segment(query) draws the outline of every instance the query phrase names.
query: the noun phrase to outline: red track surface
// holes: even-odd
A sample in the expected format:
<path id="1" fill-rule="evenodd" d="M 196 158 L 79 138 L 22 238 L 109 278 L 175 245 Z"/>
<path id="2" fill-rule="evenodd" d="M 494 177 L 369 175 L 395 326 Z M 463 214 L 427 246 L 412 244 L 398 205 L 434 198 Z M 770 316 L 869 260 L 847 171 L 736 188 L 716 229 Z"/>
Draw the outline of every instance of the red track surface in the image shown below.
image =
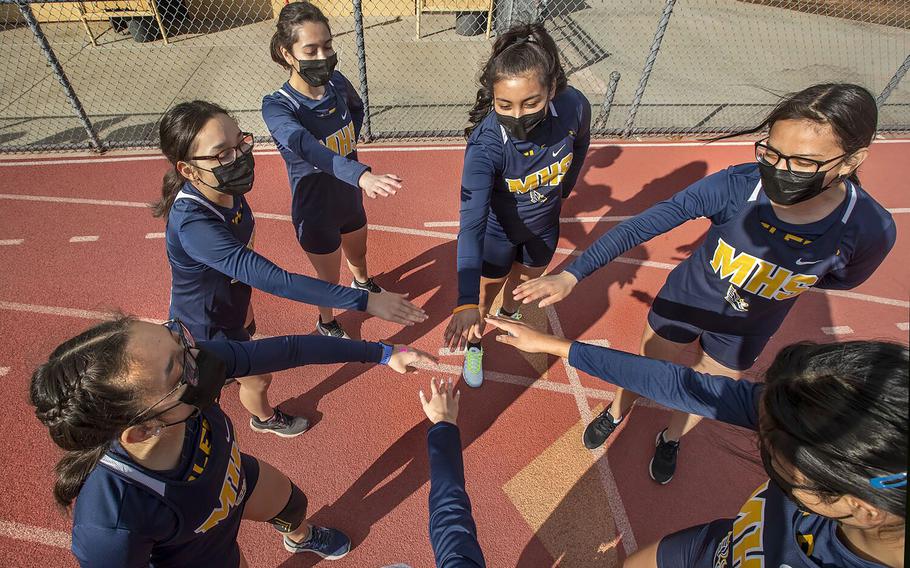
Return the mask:
<path id="1" fill-rule="evenodd" d="M 467 479 L 481 541 L 490 566 L 606 566 L 618 564 L 627 552 L 672 531 L 722 515 L 732 515 L 762 479 L 760 467 L 730 453 L 731 446 L 749 448 L 750 438 L 729 428 L 705 421 L 684 439 L 680 470 L 671 485 L 660 488 L 646 476 L 654 435 L 665 419 L 665 410 L 641 405 L 598 461 L 580 445 L 581 410 L 593 409 L 609 400 L 613 387 L 589 376 L 578 376 L 583 392 L 560 361 L 522 356 L 502 345 L 489 347 L 485 366 L 504 375 L 478 389 L 463 389 L 461 419 Z M 93 313 L 120 309 L 138 316 L 163 319 L 167 312 L 169 274 L 162 240 L 145 234 L 164 231 L 162 222 L 138 207 L 0 198 L 0 240 L 25 239 L 21 244 L 0 245 L 0 329 L 3 333 L 0 369 L 8 404 L 1 433 L 0 566 L 68 566 L 76 564 L 66 549 L 69 520 L 54 508 L 50 490 L 57 451 L 26 403 L 29 373 L 59 342 L 92 324 Z M 308 434 L 289 441 L 255 434 L 243 426 L 248 417 L 232 392 L 222 402 L 238 428 L 241 448 L 285 471 L 308 495 L 314 522 L 346 529 L 357 546 L 338 566 L 373 567 L 400 562 L 419 568 L 433 565 L 426 529 L 427 470 L 425 429 L 416 393 L 433 373 L 402 377 L 382 368 L 348 365 L 306 368 L 276 375 L 271 400 L 318 421 Z M 424 222 L 457 221 L 461 150 L 402 151 L 374 149 L 361 157 L 378 172 L 398 172 L 406 181 L 406 189 L 394 198 L 367 202 L 370 224 L 370 263 L 384 287 L 409 293 L 432 316 L 428 324 L 407 330 L 353 313 L 341 315 L 345 327 L 369 339 L 388 338 L 436 353 L 456 294 L 454 279 L 454 227 L 425 227 Z M 712 171 L 751 159 L 749 146 L 598 147 L 591 150 L 580 185 L 564 206 L 563 217 L 632 215 Z M 779 347 L 797 339 L 831 339 L 821 329 L 848 325 L 854 332 L 843 337 L 906 340 L 910 279 L 907 213 L 896 213 L 899 242 L 881 269 L 850 298 L 811 293 L 802 298 L 756 368 L 760 370 Z M 526 320 L 543 325 L 558 323 L 567 337 L 604 340 L 621 349 L 636 351 L 649 301 L 666 278 L 666 267 L 617 262 L 586 281 L 550 315 L 527 309 Z M 0 161 L 1 194 L 145 202 L 155 200 L 166 164 L 160 160 L 6 166 Z M 249 197 L 258 216 L 257 248 L 280 265 L 303 273 L 311 272 L 286 220 L 264 218 L 263 214 L 288 215 L 289 201 L 284 165 L 277 155 L 257 156 L 257 188 Z M 876 144 L 862 172 L 864 184 L 888 209 L 910 206 L 901 188 L 910 176 L 910 143 Z M 311 332 L 316 309 L 256 292 L 253 297 L 260 331 L 268 335 Z M 287 555 L 272 528 L 246 522 L 239 539 L 251 566 L 310 566 L 312 561 Z M 629 258 L 675 265 L 700 238 L 706 223 L 693 222 L 628 253 Z M 613 223 L 564 223 L 561 248 L 584 248 Z M 443 375 L 461 363 L 458 357 L 443 357 Z M 99 236 L 94 242 L 68 242 L 72 236 Z M 567 261 L 563 253 L 555 259 L 553 269 Z"/>

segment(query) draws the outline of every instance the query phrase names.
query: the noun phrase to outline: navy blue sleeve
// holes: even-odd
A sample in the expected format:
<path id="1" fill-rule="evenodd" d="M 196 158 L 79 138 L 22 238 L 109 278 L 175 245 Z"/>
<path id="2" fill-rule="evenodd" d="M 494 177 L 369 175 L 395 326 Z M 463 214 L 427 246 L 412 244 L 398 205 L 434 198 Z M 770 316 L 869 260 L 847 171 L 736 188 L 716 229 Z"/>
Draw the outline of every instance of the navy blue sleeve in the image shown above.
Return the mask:
<path id="1" fill-rule="evenodd" d="M 378 363 L 382 358 L 383 349 L 380 343 L 313 335 L 291 335 L 243 342 L 222 340 L 198 341 L 198 346 L 214 353 L 225 363 L 229 378 L 249 376 L 280 371 L 310 364 L 328 364 L 346 362 Z"/>
<path id="2" fill-rule="evenodd" d="M 763 385 L 745 380 L 737 381 L 728 377 L 698 373 L 689 368 L 671 363 L 588 344 L 573 342 L 569 354 L 569 364 L 589 374 L 645 397 L 667 407 L 717 420 L 745 428 L 756 430 L 758 423 L 758 401 Z"/>
<path id="3" fill-rule="evenodd" d="M 889 214 L 886 219 L 876 220 L 879 226 L 874 226 L 872 222 L 864 226 L 860 238 L 864 241 L 852 256 L 849 263 L 841 269 L 827 273 L 815 286 L 816 288 L 845 290 L 855 288 L 867 280 L 881 264 L 890 252 L 896 241 L 896 225 Z"/>
<path id="4" fill-rule="evenodd" d="M 179 228 L 179 237 L 184 250 L 195 260 L 246 284 L 277 296 L 309 304 L 343 309 L 366 310 L 368 299 L 368 292 L 332 284 L 314 278 L 285 271 L 243 244 L 223 224 L 208 216 L 196 216 L 184 222 Z"/>
<path id="5" fill-rule="evenodd" d="M 470 501 L 465 488 L 463 459 L 458 426 L 447 422 L 439 422 L 428 430 L 428 446 L 430 466 L 429 533 L 437 568 L 473 568 L 486 566 L 477 538 L 476 526 L 472 517 Z"/>
<path id="6" fill-rule="evenodd" d="M 323 171 L 355 187 L 359 187 L 359 181 L 364 172 L 370 170 L 368 166 L 341 156 L 326 147 L 301 124 L 291 107 L 268 98 L 263 101 L 262 115 L 269 131 L 277 143 L 293 152 L 302 159 Z"/>
<path id="7" fill-rule="evenodd" d="M 568 197 L 576 184 L 586 157 L 590 144 L 591 105 L 585 97 L 579 96 L 580 114 L 579 129 L 576 135 L 573 150 L 573 160 L 569 170 L 564 177 L 562 183 L 562 198 L 564 199 Z"/>
<path id="8" fill-rule="evenodd" d="M 669 199 L 656 204 L 639 214 L 621 223 L 603 235 L 566 269 L 580 281 L 627 251 L 690 220 L 702 217 L 711 217 L 713 221 L 718 221 L 715 217 L 728 209 L 732 199 L 731 184 L 727 170 L 711 175 L 691 185 Z"/>
<path id="9" fill-rule="evenodd" d="M 344 84 L 344 93 L 346 97 L 346 101 L 351 112 L 353 124 L 354 124 L 356 138 L 359 139 L 365 114 L 363 102 L 353 85 L 348 79 L 336 71 L 336 74 Z"/>
<path id="10" fill-rule="evenodd" d="M 78 525 L 73 527 L 72 542 L 71 548 L 74 555 L 82 568 L 106 568 L 112 566 L 128 568 L 148 568 L 152 549 L 155 543 L 148 537 L 126 529 L 114 528 L 106 528 L 88 525 Z"/>
<path id="11" fill-rule="evenodd" d="M 461 191 L 460 224 L 457 242 L 458 305 L 479 303 L 480 280 L 483 258 L 483 248 L 490 203 L 497 169 L 495 161 L 490 155 L 486 146 L 482 144 L 469 142 L 465 152 Z"/>

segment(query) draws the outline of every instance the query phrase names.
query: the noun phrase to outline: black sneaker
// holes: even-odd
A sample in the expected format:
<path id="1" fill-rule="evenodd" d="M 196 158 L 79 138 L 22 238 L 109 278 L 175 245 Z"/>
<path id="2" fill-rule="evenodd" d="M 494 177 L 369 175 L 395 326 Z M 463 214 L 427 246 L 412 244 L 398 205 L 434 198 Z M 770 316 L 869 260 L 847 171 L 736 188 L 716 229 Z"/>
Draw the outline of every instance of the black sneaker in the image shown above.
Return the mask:
<path id="1" fill-rule="evenodd" d="M 326 336 L 346 339 L 350 339 L 350 337 L 343 329 L 337 321 L 337 318 L 327 323 L 324 323 L 320 316 L 317 323 L 316 330 L 319 334 Z"/>
<path id="2" fill-rule="evenodd" d="M 336 560 L 342 558 L 350 551 L 351 545 L 350 539 L 343 533 L 336 529 L 320 527 L 313 525 L 311 529 L 311 535 L 307 540 L 299 543 L 294 541 L 285 535 L 283 541 L 287 551 L 294 553 L 312 552 L 327 560 Z"/>
<path id="3" fill-rule="evenodd" d="M 583 441 L 586 448 L 591 449 L 595 449 L 603 445 L 622 420 L 616 423 L 608 408 L 602 411 L 586 428 L 583 435 Z"/>
<path id="4" fill-rule="evenodd" d="M 679 441 L 669 441 L 665 440 L 664 435 L 665 429 L 658 434 L 655 444 L 656 445 L 655 454 L 650 463 L 649 468 L 650 477 L 655 481 L 663 485 L 669 483 L 673 477 L 676 467 L 679 445 Z"/>
<path id="5" fill-rule="evenodd" d="M 259 432 L 269 432 L 285 438 L 298 436 L 308 430 L 310 426 L 309 422 L 306 418 L 288 415 L 276 408 L 273 417 L 264 422 L 253 416 L 250 420 L 250 426 L 252 430 Z"/>
<path id="6" fill-rule="evenodd" d="M 365 290 L 371 293 L 380 293 L 384 290 L 374 282 L 372 278 L 368 278 L 367 281 L 362 283 L 356 280 L 356 278 L 352 280 L 351 287 L 355 289 L 361 290 Z"/>

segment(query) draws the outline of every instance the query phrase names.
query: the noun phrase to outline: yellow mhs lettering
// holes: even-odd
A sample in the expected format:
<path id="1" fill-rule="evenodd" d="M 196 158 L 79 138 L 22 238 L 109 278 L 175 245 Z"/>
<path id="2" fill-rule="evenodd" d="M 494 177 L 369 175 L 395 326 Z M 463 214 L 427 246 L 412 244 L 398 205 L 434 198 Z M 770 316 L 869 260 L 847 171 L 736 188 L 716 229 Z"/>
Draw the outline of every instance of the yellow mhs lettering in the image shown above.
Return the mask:
<path id="1" fill-rule="evenodd" d="M 559 185 L 572 164 L 573 154 L 570 153 L 559 161 L 551 164 L 527 176 L 523 179 L 506 179 L 509 191 L 513 193 L 526 193 L 540 187 L 555 186 Z"/>
<path id="2" fill-rule="evenodd" d="M 724 280 L 729 279 L 732 284 L 747 291 L 767 299 L 786 300 L 793 298 L 806 291 L 818 281 L 818 276 L 794 273 L 789 270 L 743 252 L 737 254 L 735 249 L 719 237 L 717 246 L 710 264 L 713 270 Z"/>
<path id="3" fill-rule="evenodd" d="M 326 138 L 323 142 L 325 146 L 337 154 L 342 156 L 346 156 L 352 152 L 356 147 L 356 137 L 353 122 L 349 122 L 346 126 Z"/>
<path id="4" fill-rule="evenodd" d="M 240 472 L 241 462 L 240 453 L 236 443 L 232 443 L 231 455 L 219 497 L 219 504 L 218 508 L 214 509 L 207 519 L 195 530 L 195 533 L 203 533 L 209 530 L 225 519 L 230 511 L 237 503 L 243 492 L 240 484 L 241 470 Z"/>
<path id="5" fill-rule="evenodd" d="M 730 566 L 735 566 L 739 568 L 764 568 L 764 558 L 762 540 L 764 523 L 765 503 L 764 494 L 768 487 L 768 482 L 764 482 L 752 495 L 742 508 L 734 522 L 731 541 L 732 545 Z"/>

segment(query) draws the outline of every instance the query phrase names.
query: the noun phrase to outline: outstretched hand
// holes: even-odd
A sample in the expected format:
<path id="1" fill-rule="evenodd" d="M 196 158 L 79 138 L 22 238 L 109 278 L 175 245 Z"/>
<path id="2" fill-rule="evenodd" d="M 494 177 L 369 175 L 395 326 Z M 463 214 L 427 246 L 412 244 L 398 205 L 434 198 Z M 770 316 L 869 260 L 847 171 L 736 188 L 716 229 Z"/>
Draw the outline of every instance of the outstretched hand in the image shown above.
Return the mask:
<path id="1" fill-rule="evenodd" d="M 492 326 L 507 333 L 497 335 L 496 340 L 528 353 L 546 353 L 561 357 L 568 357 L 571 341 L 551 335 L 535 329 L 524 323 L 518 322 L 509 318 L 489 317 L 485 321 Z"/>
<path id="2" fill-rule="evenodd" d="M 390 368 L 401 374 L 412 372 L 416 372 L 415 367 L 419 365 L 428 366 L 432 364 L 438 363 L 438 358 L 432 355 L 405 345 L 399 345 L 397 344 L 393 346 L 393 353 L 387 364 Z"/>
<path id="3" fill-rule="evenodd" d="M 538 307 L 542 308 L 557 303 L 569 295 L 578 282 L 577 278 L 569 272 L 564 271 L 558 274 L 541 276 L 523 283 L 516 287 L 513 294 L 514 299 L 523 303 L 527 304 L 539 299 Z"/>
<path id="4" fill-rule="evenodd" d="M 428 401 L 423 390 L 420 390 L 419 395 L 422 406 L 425 413 L 429 420 L 435 424 L 444 421 L 452 424 L 456 424 L 459 407 L 460 391 L 453 393 L 454 385 L 450 376 L 448 379 L 440 379 L 432 378 L 430 382 L 431 397 Z"/>

